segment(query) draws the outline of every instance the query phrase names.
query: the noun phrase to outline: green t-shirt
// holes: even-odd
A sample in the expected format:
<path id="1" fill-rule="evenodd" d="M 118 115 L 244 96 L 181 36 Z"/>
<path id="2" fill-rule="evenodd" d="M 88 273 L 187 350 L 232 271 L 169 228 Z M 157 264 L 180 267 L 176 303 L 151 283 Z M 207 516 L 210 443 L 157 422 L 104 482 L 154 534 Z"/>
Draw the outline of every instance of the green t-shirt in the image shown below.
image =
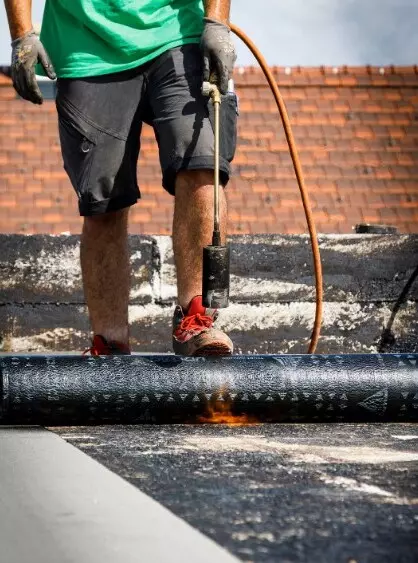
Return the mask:
<path id="1" fill-rule="evenodd" d="M 153 59 L 168 49 L 189 43 L 199 42 L 203 27 L 203 0 L 46 0 L 41 33 L 41 39 L 53 63 L 58 77 L 68 78 L 100 75 L 117 72 L 136 67 Z"/>

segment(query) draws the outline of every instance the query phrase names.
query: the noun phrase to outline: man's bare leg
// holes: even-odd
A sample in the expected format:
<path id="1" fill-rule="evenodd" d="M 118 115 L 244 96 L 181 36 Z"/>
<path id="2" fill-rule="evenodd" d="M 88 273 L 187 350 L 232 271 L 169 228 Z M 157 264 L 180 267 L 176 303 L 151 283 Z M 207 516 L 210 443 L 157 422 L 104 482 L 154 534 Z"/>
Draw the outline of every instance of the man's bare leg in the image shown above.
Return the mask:
<path id="1" fill-rule="evenodd" d="M 128 308 L 130 285 L 130 270 L 127 229 L 129 209 L 125 209 L 92 217 L 85 217 L 81 240 L 80 253 L 84 292 L 89 312 L 91 326 L 94 334 L 101 334 L 108 342 L 115 341 L 128 345 L 129 338 L 128 317 Z"/>
<path id="2" fill-rule="evenodd" d="M 187 307 L 193 297 L 202 294 L 202 259 L 203 247 L 212 243 L 213 223 L 214 214 L 213 207 L 213 171 L 182 171 L 177 175 L 176 185 L 175 206 L 173 224 L 173 248 L 177 275 L 178 301 L 183 308 Z M 221 234 L 224 243 L 226 232 L 226 200 L 223 188 L 220 188 L 220 212 Z"/>

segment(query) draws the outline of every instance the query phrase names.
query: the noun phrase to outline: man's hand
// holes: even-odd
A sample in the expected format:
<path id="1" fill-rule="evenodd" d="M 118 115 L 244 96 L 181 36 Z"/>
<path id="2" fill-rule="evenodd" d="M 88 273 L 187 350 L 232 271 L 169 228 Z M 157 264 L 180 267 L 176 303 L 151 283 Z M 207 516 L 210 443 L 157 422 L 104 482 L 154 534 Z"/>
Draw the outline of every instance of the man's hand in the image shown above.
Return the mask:
<path id="1" fill-rule="evenodd" d="M 230 30 L 227 25 L 207 17 L 204 17 L 204 28 L 201 40 L 201 47 L 203 55 L 204 67 L 203 81 L 215 81 L 221 93 L 226 94 L 228 86 L 228 81 L 233 69 L 236 58 L 235 48 L 230 36 Z"/>
<path id="2" fill-rule="evenodd" d="M 35 73 L 35 65 L 40 61 L 48 77 L 53 81 L 56 77 L 55 71 L 46 51 L 36 33 L 32 30 L 24 35 L 12 41 L 12 52 L 11 73 L 14 87 L 19 95 L 23 98 L 30 101 L 35 104 L 42 104 L 43 98 L 37 83 Z"/>

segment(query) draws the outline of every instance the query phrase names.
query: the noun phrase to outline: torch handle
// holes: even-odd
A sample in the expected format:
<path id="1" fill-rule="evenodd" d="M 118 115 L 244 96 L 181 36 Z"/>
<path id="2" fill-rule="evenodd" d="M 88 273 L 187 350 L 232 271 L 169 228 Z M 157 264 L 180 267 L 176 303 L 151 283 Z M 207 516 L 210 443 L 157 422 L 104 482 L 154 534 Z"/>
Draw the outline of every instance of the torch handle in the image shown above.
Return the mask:
<path id="1" fill-rule="evenodd" d="M 212 245 L 217 246 L 221 246 L 220 233 L 220 218 L 219 193 L 220 189 L 219 182 L 220 154 L 220 112 L 221 96 L 217 85 L 209 82 L 204 82 L 202 89 L 203 95 L 210 96 L 214 107 L 214 224 Z"/>

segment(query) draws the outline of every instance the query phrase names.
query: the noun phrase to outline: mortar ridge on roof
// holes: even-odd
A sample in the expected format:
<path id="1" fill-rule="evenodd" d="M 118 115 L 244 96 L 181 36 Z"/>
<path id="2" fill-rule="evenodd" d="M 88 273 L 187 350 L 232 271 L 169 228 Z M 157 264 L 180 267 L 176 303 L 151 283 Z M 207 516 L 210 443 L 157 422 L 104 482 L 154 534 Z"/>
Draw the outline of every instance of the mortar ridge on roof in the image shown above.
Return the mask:
<path id="1" fill-rule="evenodd" d="M 296 75 L 300 77 L 312 78 L 316 78 L 320 76 L 351 76 L 355 77 L 368 75 L 373 76 L 395 75 L 401 77 L 410 77 L 418 74 L 418 65 L 388 65 L 378 66 L 374 65 L 352 66 L 348 65 L 332 66 L 327 66 L 323 65 L 317 66 L 285 66 L 271 65 L 270 69 L 274 75 L 280 75 L 284 74 L 290 77 Z M 264 74 L 259 66 L 236 66 L 234 73 L 235 77 L 241 82 L 245 82 L 245 76 L 261 76 Z M 10 86 L 12 82 L 10 78 L 0 72 L 0 86 Z"/>
<path id="2" fill-rule="evenodd" d="M 373 75 L 380 75 L 384 72 L 386 74 L 395 74 L 401 76 L 409 76 L 412 74 L 418 74 L 418 65 L 358 65 L 354 66 L 348 65 L 341 65 L 327 66 L 323 65 L 317 66 L 287 66 L 271 65 L 270 69 L 273 73 L 298 74 L 305 76 L 318 76 L 318 74 L 335 74 L 339 73 L 353 75 L 362 75 L 366 74 Z M 234 72 L 239 75 L 254 75 L 262 74 L 261 68 L 257 66 L 243 66 L 237 65 Z"/>

